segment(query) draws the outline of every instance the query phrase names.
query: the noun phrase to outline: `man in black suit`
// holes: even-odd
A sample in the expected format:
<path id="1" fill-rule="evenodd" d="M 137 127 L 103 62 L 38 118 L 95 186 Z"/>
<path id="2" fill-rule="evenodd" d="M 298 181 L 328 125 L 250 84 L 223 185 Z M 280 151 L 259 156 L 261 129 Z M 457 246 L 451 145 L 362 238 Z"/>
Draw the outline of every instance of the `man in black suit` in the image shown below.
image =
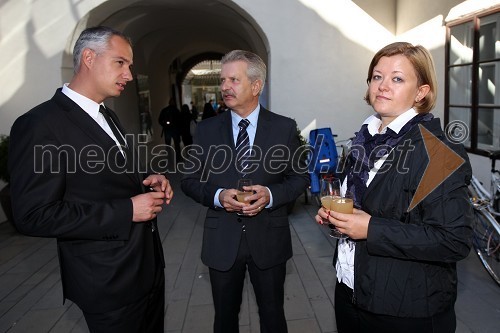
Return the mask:
<path id="1" fill-rule="evenodd" d="M 180 145 L 181 133 L 181 114 L 179 110 L 176 105 L 175 98 L 171 97 L 167 106 L 161 110 L 160 115 L 158 121 L 162 128 L 162 136 L 164 136 L 165 144 L 170 147 L 172 147 L 172 139 L 174 143 L 173 149 L 174 147 L 176 161 L 180 161 L 181 153 Z"/>
<path id="2" fill-rule="evenodd" d="M 37 106 L 16 120 L 11 131 L 9 162 L 11 177 L 11 189 L 15 224 L 20 232 L 33 236 L 56 237 L 61 271 L 64 298 L 72 300 L 81 308 L 91 332 L 163 332 L 164 308 L 164 265 L 162 245 L 157 230 L 156 216 L 162 209 L 163 203 L 169 203 L 173 194 L 168 181 L 163 175 L 154 174 L 147 176 L 138 173 L 132 142 L 125 142 L 125 134 L 115 113 L 104 107 L 103 102 L 106 98 L 119 96 L 132 76 L 130 69 L 133 55 L 130 39 L 121 33 L 106 27 L 87 28 L 79 37 L 74 48 L 74 75 L 70 83 L 57 90 L 51 99 Z"/>
<path id="3" fill-rule="evenodd" d="M 215 312 L 214 332 L 239 332 L 238 319 L 246 270 L 248 269 L 259 309 L 261 333 L 275 333 L 288 332 L 284 312 L 284 285 L 287 261 L 292 255 L 292 249 L 287 208 L 308 186 L 308 177 L 305 166 L 299 165 L 299 141 L 295 121 L 271 112 L 260 106 L 259 99 L 266 77 L 266 66 L 260 57 L 248 51 L 234 50 L 222 57 L 221 80 L 221 90 L 225 104 L 231 111 L 198 123 L 194 144 L 189 152 L 182 181 L 182 190 L 196 201 L 208 207 L 205 223 L 202 250 L 202 260 L 209 268 Z M 237 202 L 237 181 L 241 178 L 251 179 L 254 185 L 245 189 L 254 192 L 243 202 Z"/>

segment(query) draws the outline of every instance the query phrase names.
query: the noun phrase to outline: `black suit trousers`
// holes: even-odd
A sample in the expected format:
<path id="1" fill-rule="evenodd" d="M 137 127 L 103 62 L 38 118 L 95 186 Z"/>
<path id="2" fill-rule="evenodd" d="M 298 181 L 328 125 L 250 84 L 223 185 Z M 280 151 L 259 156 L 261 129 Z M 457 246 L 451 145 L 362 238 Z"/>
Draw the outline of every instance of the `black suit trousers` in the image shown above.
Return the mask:
<path id="1" fill-rule="evenodd" d="M 245 233 L 243 231 L 236 260 L 230 271 L 220 271 L 210 268 L 210 276 L 215 312 L 214 329 L 214 333 L 232 333 L 239 332 L 239 313 L 242 300 L 242 295 L 246 271 L 248 269 L 250 280 L 252 284 L 259 310 L 260 322 L 260 329 L 261 333 L 287 333 L 287 326 L 283 308 L 284 302 L 284 285 L 286 273 L 286 262 L 263 270 L 258 268 L 253 261 L 248 246 Z"/>

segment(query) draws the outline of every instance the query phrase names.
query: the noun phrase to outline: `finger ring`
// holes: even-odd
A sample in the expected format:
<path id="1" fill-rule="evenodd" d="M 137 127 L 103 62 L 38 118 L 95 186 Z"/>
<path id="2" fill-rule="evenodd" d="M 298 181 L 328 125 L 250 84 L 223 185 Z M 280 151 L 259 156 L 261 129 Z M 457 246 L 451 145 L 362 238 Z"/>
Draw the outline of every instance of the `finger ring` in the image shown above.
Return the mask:
<path id="1" fill-rule="evenodd" d="M 259 206 L 259 210 L 262 210 L 262 206 Z"/>

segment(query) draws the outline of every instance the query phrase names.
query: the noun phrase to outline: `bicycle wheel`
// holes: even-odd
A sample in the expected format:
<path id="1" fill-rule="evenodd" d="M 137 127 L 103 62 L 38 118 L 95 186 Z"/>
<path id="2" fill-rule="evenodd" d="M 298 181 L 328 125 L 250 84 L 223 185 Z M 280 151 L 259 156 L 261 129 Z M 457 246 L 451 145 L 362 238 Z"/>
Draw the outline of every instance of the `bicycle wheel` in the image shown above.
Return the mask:
<path id="1" fill-rule="evenodd" d="M 481 262 L 495 282 L 500 286 L 500 235 L 498 229 L 492 224 L 497 223 L 494 217 L 490 213 L 485 210 L 475 210 L 475 219 L 473 229 L 473 246 Z"/>

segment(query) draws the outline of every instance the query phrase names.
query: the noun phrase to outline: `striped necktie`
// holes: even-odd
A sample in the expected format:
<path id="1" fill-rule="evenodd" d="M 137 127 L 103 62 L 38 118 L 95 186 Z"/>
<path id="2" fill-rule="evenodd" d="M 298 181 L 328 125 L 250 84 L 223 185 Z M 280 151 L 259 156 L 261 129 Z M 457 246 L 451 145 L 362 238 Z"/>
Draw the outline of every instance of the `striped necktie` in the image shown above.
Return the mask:
<path id="1" fill-rule="evenodd" d="M 237 137 L 236 146 L 236 165 L 239 172 L 245 175 L 245 169 L 248 167 L 247 160 L 250 155 L 250 143 L 249 136 L 247 132 L 247 128 L 251 122 L 246 119 L 242 119 L 238 125 L 240 129 Z"/>

